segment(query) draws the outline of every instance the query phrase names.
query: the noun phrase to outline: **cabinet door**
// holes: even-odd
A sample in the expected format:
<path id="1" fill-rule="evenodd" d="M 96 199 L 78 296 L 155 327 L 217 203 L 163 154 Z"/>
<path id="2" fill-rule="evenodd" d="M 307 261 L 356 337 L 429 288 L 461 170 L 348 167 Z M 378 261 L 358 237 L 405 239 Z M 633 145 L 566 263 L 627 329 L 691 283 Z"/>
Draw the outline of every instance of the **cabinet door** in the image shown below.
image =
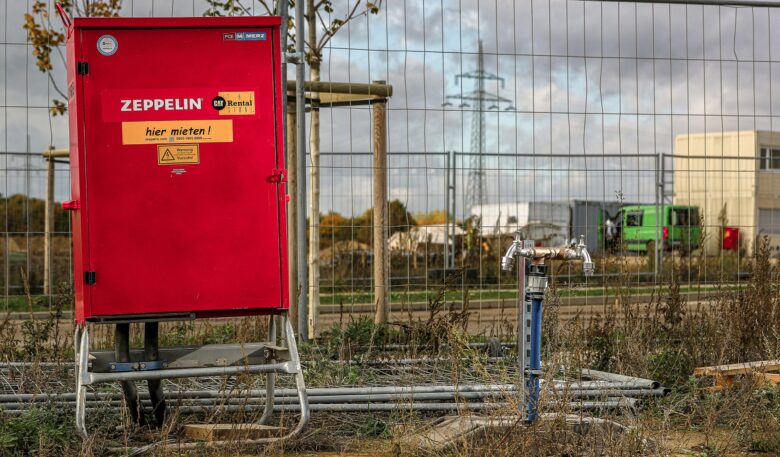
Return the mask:
<path id="1" fill-rule="evenodd" d="M 178 29 L 153 29 L 83 30 L 81 44 L 90 72 L 84 78 L 86 134 L 86 212 L 88 220 L 90 270 L 95 272 L 95 284 L 90 286 L 92 315 L 115 315 L 279 308 L 283 306 L 282 217 L 279 208 L 281 185 L 272 176 L 281 165 L 277 162 L 279 107 L 275 96 L 274 39 L 270 28 L 224 29 Z M 236 40 L 238 33 L 247 34 L 248 39 Z"/>

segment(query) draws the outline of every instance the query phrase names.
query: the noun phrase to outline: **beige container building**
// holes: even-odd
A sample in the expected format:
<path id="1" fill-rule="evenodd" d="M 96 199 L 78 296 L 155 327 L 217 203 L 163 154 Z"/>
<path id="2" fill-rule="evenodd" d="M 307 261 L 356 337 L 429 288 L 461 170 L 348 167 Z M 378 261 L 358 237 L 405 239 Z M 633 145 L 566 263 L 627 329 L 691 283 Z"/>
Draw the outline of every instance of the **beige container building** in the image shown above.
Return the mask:
<path id="1" fill-rule="evenodd" d="M 707 255 L 719 252 L 721 244 L 721 226 L 725 225 L 739 227 L 741 245 L 747 255 L 752 255 L 757 237 L 767 235 L 774 251 L 780 254 L 780 132 L 758 131 L 736 131 L 676 136 L 673 174 L 674 178 L 673 199 L 674 204 L 699 206 L 703 224 L 704 248 Z"/>

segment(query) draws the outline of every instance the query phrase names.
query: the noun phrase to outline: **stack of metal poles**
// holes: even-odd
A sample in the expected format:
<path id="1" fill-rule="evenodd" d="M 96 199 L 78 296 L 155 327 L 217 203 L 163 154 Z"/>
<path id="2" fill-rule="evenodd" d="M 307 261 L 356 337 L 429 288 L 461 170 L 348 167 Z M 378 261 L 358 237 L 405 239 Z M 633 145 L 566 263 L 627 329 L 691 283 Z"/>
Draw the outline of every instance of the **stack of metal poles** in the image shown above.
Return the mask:
<path id="1" fill-rule="evenodd" d="M 310 404 L 315 411 L 382 411 L 405 410 L 432 411 L 477 410 L 503 408 L 522 408 L 520 391 L 515 384 L 466 384 L 462 385 L 422 385 L 367 387 L 332 387 L 307 389 Z M 642 399 L 665 395 L 668 391 L 654 381 L 588 370 L 582 374 L 590 374 L 594 380 L 541 382 L 541 406 L 565 404 L 569 408 L 582 410 L 634 408 Z M 265 401 L 265 390 L 234 390 L 229 391 L 217 390 L 190 390 L 174 391 L 170 393 L 171 406 L 184 413 L 207 411 L 248 411 L 261 410 Z M 6 414 L 19 414 L 25 410 L 48 403 L 64 407 L 74 407 L 75 393 L 53 394 L 0 394 L 0 408 Z M 121 405 L 122 399 L 120 391 L 95 392 L 88 395 L 87 409 Z M 275 392 L 274 402 L 276 411 L 298 411 L 297 398 L 295 389 L 280 389 Z M 151 404 L 148 392 L 140 392 L 141 402 Z"/>

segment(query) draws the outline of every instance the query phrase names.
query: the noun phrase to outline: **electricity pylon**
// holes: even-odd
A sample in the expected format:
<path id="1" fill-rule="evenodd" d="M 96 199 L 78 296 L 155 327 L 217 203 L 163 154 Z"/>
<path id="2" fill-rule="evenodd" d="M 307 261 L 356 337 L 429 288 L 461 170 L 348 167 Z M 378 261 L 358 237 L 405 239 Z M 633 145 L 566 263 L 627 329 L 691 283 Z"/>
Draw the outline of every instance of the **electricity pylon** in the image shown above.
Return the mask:
<path id="1" fill-rule="evenodd" d="M 484 57 L 481 39 L 479 43 L 478 62 L 477 70 L 455 75 L 455 84 L 459 85 L 461 79 L 474 79 L 474 89 L 470 92 L 447 96 L 447 101 L 442 106 L 450 106 L 454 105 L 448 100 L 460 100 L 459 108 L 467 108 L 474 104 L 471 122 L 471 129 L 469 170 L 466 191 L 466 204 L 469 208 L 487 203 L 487 185 L 484 168 L 484 154 L 486 147 L 485 124 L 485 105 L 490 104 L 487 109 L 492 110 L 499 109 L 501 104 L 507 104 L 506 110 L 513 110 L 512 101 L 495 93 L 488 92 L 485 87 L 487 81 L 493 81 L 500 82 L 501 88 L 505 87 L 505 79 L 493 73 L 486 72 L 484 68 Z"/>

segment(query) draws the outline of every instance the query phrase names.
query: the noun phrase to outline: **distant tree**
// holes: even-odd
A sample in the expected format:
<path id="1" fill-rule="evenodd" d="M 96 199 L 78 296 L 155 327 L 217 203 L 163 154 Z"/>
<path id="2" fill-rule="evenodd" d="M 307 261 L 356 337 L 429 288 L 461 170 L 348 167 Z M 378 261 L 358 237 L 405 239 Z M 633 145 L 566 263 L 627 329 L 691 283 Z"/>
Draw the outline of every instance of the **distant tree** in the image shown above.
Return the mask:
<path id="1" fill-rule="evenodd" d="M 398 200 L 391 200 L 388 205 L 388 236 L 392 236 L 394 233 L 407 231 L 413 226 L 417 225 L 415 218 L 410 214 L 404 204 Z M 369 208 L 360 216 L 353 220 L 353 224 L 356 235 L 356 239 L 361 242 L 369 244 L 373 241 L 373 208 Z"/>
<path id="2" fill-rule="evenodd" d="M 418 224 L 414 217 L 409 213 L 405 205 L 399 200 L 391 200 L 388 205 L 389 229 L 389 236 L 396 232 L 403 231 L 408 231 L 413 226 Z"/>
<path id="3" fill-rule="evenodd" d="M 444 224 L 447 219 L 447 212 L 444 210 L 434 210 L 427 213 L 418 213 L 414 215 L 417 225 L 431 225 Z M 451 223 L 453 218 L 450 218 Z"/>
<path id="4" fill-rule="evenodd" d="M 34 198 L 28 198 L 26 195 L 16 194 L 6 198 L 0 195 L 0 226 L 5 228 L 4 230 L 11 233 L 17 233 L 21 234 L 31 232 L 43 233 L 45 229 L 45 200 Z M 55 204 L 54 211 L 54 232 L 67 232 L 69 229 L 69 215 L 59 204 Z"/>
<path id="5" fill-rule="evenodd" d="M 329 245 L 341 241 L 345 241 L 351 239 L 352 225 L 352 221 L 336 212 L 332 211 L 320 218 L 320 236 L 322 239 L 324 245 Z"/>
<path id="6" fill-rule="evenodd" d="M 30 11 L 24 14 L 24 23 L 23 27 L 27 32 L 27 39 L 32 45 L 32 54 L 35 58 L 38 69 L 46 74 L 51 82 L 54 89 L 61 99 L 52 99 L 49 110 L 52 115 L 63 115 L 67 110 L 67 96 L 52 75 L 54 67 L 52 53 L 59 57 L 57 59 L 64 67 L 65 63 L 65 57 L 61 47 L 66 42 L 66 31 L 58 19 L 52 20 L 50 12 L 54 11 L 53 3 L 42 0 L 35 0 L 31 6 Z M 73 16 L 96 17 L 113 17 L 118 16 L 121 9 L 122 0 L 58 0 L 64 9 Z"/>
<path id="7" fill-rule="evenodd" d="M 362 243 L 369 244 L 372 242 L 372 221 L 373 217 L 371 208 L 359 216 L 352 219 L 352 224 L 356 240 Z"/>

